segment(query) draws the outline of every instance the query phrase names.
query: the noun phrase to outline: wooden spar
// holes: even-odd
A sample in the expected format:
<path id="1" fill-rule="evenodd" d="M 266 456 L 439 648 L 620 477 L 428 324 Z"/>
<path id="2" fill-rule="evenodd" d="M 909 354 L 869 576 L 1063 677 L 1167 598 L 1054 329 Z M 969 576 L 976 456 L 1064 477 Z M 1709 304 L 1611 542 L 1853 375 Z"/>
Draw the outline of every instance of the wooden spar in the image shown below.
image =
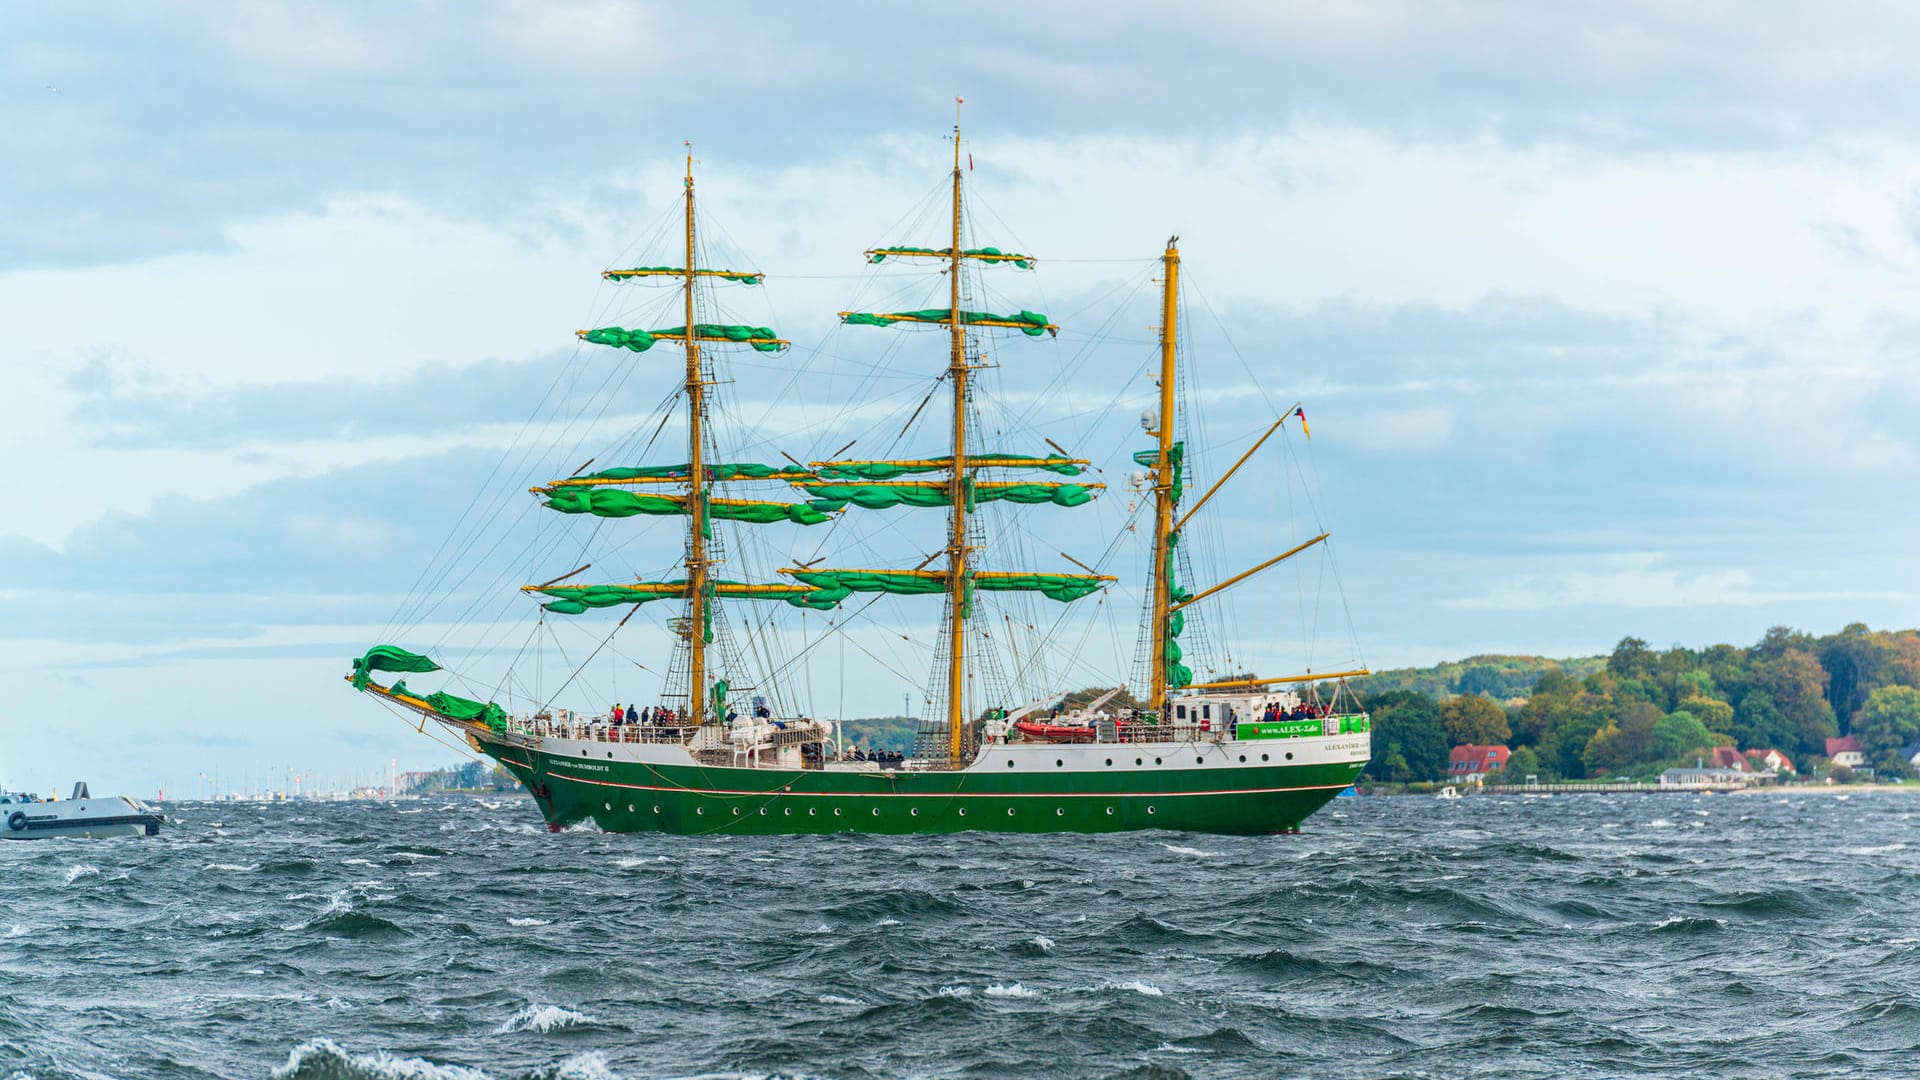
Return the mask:
<path id="1" fill-rule="evenodd" d="M 1209 488 L 1181 518 L 1174 528 L 1176 532 L 1180 530 L 1246 462 L 1272 434 L 1280 428 L 1293 410 L 1289 409 L 1246 451 L 1224 475 Z M 1292 408 L 1300 408 L 1297 401 Z"/>
<path id="2" fill-rule="evenodd" d="M 1191 604 L 1215 594 L 1305 550 L 1328 539 L 1330 533 L 1323 533 L 1289 550 L 1278 555 L 1171 606 L 1170 611 L 1177 611 Z"/>
<path id="3" fill-rule="evenodd" d="M 1100 576 L 1098 571 L 1063 551 L 1061 556 L 1087 572 L 1089 574 L 1097 577 Z"/>
<path id="4" fill-rule="evenodd" d="M 1163 258 L 1163 289 L 1160 334 L 1161 361 L 1156 463 L 1153 472 L 1155 500 L 1155 527 L 1153 553 L 1150 648 L 1151 677 L 1148 710 L 1157 713 L 1163 712 L 1168 691 L 1167 652 L 1171 606 L 1173 479 L 1172 461 L 1175 394 L 1179 254 L 1176 236 L 1169 239 Z"/>
<path id="5" fill-rule="evenodd" d="M 549 587 L 567 579 L 578 575 L 591 568 L 591 563 L 584 564 L 574 570 L 536 586 L 532 587 L 536 589 Z"/>

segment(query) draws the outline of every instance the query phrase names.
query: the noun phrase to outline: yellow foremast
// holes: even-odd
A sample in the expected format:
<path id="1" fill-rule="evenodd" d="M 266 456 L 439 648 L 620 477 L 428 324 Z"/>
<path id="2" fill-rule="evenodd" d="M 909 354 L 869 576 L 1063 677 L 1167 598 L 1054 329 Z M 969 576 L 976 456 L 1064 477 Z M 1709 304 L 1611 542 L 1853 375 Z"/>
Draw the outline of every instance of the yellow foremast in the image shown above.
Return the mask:
<path id="1" fill-rule="evenodd" d="M 965 637 L 968 498 L 966 492 L 967 381 L 966 330 L 961 307 L 962 227 L 962 174 L 960 166 L 961 127 L 957 100 L 953 142 L 951 246 L 949 250 L 950 304 L 950 379 L 953 410 L 948 558 L 949 657 L 947 712 L 950 757 L 955 760 L 962 758 L 965 721 Z"/>
<path id="2" fill-rule="evenodd" d="M 706 712 L 707 620 L 710 616 L 706 585 L 708 571 L 705 536 L 707 517 L 703 422 L 705 385 L 700 360 L 700 337 L 696 330 L 695 284 L 698 279 L 695 228 L 695 192 L 690 144 L 686 161 L 684 221 L 685 251 L 683 290 L 686 334 L 683 342 L 686 363 L 685 388 L 688 399 L 689 468 L 687 497 L 688 537 L 685 559 L 689 605 L 686 629 L 689 641 L 690 678 L 687 714 L 695 726 L 701 723 Z"/>

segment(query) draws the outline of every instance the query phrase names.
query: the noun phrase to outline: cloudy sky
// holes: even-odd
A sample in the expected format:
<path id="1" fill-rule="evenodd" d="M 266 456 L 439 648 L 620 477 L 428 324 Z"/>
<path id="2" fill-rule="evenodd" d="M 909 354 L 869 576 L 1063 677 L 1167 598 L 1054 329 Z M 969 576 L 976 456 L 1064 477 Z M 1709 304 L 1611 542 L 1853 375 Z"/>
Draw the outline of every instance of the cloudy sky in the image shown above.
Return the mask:
<path id="1" fill-rule="evenodd" d="M 346 659 L 385 634 L 435 651 L 475 687 L 533 640 L 546 692 L 565 674 L 511 585 L 599 544 L 606 571 L 658 572 L 666 550 L 528 514 L 525 483 L 646 442 L 671 384 L 671 371 L 572 344 L 572 329 L 646 308 L 597 280 L 607 265 L 679 261 L 661 241 L 692 139 L 713 251 L 771 274 L 764 291 L 726 295 L 743 321 L 772 323 L 797 345 L 780 359 L 747 354 L 733 372 L 743 448 L 819 455 L 908 415 L 943 362 L 927 341 L 880 346 L 834 326 L 833 310 L 912 294 L 917 278 L 876 279 L 858 252 L 905 236 L 941 182 L 955 94 L 966 96 L 975 238 L 1040 254 L 1035 274 L 991 279 L 994 300 L 1045 310 L 1067 327 L 1057 342 L 994 344 L 1008 436 L 1046 434 L 1100 459 L 1113 486 L 1079 533 L 1037 532 L 1036 554 L 1099 555 L 1125 521 L 1129 427 L 1150 394 L 1153 262 L 1168 234 L 1182 235 L 1206 461 L 1229 461 L 1281 406 L 1304 401 L 1314 438 L 1290 432 L 1224 511 L 1217 552 L 1232 565 L 1285 537 L 1332 529 L 1337 554 L 1239 599 L 1232 624 L 1247 663 L 1337 657 L 1390 667 L 1482 652 L 1595 653 L 1630 633 L 1663 644 L 1755 641 L 1767 626 L 1914 625 L 1920 320 L 1920 18 L 1899 5 L 1366 3 L 983 4 L 925 16 L 897 6 L 517 3 L 7 5 L 0 13 L 0 448 L 10 511 L 0 523 L 2 782 L 45 789 L 83 776 L 110 790 L 194 792 L 203 771 L 231 778 L 311 768 L 328 782 L 458 759 L 339 684 Z M 843 691 L 812 671 L 817 712 L 895 712 L 926 643 L 879 644 L 915 617 L 906 607 L 877 612 Z M 598 660 L 582 708 L 643 692 L 655 644 L 636 636 Z M 1093 647 L 1130 648 L 1132 608 L 1119 592 Z M 592 651 L 606 620 L 555 632 L 552 650 Z"/>

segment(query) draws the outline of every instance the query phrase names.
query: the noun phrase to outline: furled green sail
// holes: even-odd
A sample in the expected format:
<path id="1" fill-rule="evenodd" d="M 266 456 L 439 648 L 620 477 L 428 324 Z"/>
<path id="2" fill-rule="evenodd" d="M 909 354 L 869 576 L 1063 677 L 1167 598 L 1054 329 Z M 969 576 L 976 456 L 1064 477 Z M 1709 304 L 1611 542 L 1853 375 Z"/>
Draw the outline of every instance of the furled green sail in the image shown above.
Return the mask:
<path id="1" fill-rule="evenodd" d="M 643 604 L 662 599 L 686 597 L 688 584 L 685 579 L 667 581 L 596 585 L 556 585 L 525 589 L 554 598 L 542 606 L 549 612 L 569 615 L 580 614 L 590 609 L 613 607 L 624 604 Z M 711 593 L 705 606 L 710 619 L 711 598 L 783 600 L 794 606 L 825 610 L 834 607 L 840 598 L 823 599 L 813 589 L 798 589 L 786 584 L 710 581 Z"/>
<path id="2" fill-rule="evenodd" d="M 905 475 L 915 475 L 944 470 L 951 467 L 952 457 L 943 457 L 917 462 L 863 462 L 822 465 L 818 474 L 825 479 L 868 480 L 886 480 Z M 968 454 L 968 466 L 974 468 L 1004 467 L 1015 468 L 1038 468 L 1058 474 L 1071 476 L 1083 473 L 1083 466 L 1067 458 L 999 453 Z"/>
<path id="3" fill-rule="evenodd" d="M 902 595 L 928 595 L 946 592 L 946 576 L 908 571 L 841 570 L 789 570 L 784 572 L 796 580 L 816 588 L 821 599 L 831 598 L 836 602 L 855 592 L 875 592 Z M 1105 579 L 1096 576 L 1030 573 L 979 573 L 969 575 L 969 587 L 987 591 L 1035 591 L 1051 599 L 1064 602 L 1080 599 L 1100 589 Z"/>
<path id="4" fill-rule="evenodd" d="M 391 645 L 380 645 L 369 649 L 363 656 L 352 661 L 352 685 L 358 690 L 364 690 L 369 682 L 370 674 L 375 671 L 407 673 L 424 673 L 440 670 L 438 665 L 425 656 Z"/>
<path id="5" fill-rule="evenodd" d="M 964 324 L 1010 325 L 1028 335 L 1036 337 L 1048 332 L 1057 332 L 1044 315 L 1024 310 L 1014 315 L 1002 315 L 962 310 L 959 320 Z M 883 326 L 901 322 L 943 324 L 950 322 L 952 309 L 924 309 L 914 311 L 885 313 L 842 313 L 843 324 Z"/>
<path id="6" fill-rule="evenodd" d="M 653 266 L 604 271 L 602 275 L 604 279 L 619 284 L 633 279 L 655 276 L 681 276 L 686 273 L 683 267 Z M 696 272 L 701 276 L 717 278 L 748 285 L 757 285 L 763 283 L 764 275 L 756 272 L 739 272 L 727 270 L 701 270 Z"/>
<path id="7" fill-rule="evenodd" d="M 1014 253 L 1007 253 L 993 247 L 962 249 L 962 255 L 991 261 L 1011 263 L 1020 269 L 1030 269 L 1036 260 L 1031 256 Z M 868 253 L 871 263 L 881 263 L 889 256 L 927 256 L 951 258 L 951 248 L 939 249 L 901 246 L 874 249 Z"/>
<path id="8" fill-rule="evenodd" d="M 545 505 L 559 512 L 617 518 L 639 515 L 683 515 L 688 513 L 685 496 L 599 488 L 566 487 L 548 490 Z M 711 500 L 707 506 L 712 517 L 760 524 L 786 521 L 806 525 L 820 524 L 831 519 L 822 509 L 806 502 L 797 503 L 745 500 Z"/>
<path id="9" fill-rule="evenodd" d="M 812 504 L 820 510 L 839 510 L 849 503 L 867 509 L 882 509 L 904 505 L 916 507 L 938 507 L 947 505 L 950 497 L 947 485 L 938 483 L 848 484 L 826 484 L 807 482 L 797 485 L 813 497 Z M 1015 484 L 969 484 L 969 504 L 1002 500 L 1028 505 L 1047 503 L 1067 507 L 1083 505 L 1093 498 L 1092 488 L 1077 484 L 1019 483 Z"/>
<path id="10" fill-rule="evenodd" d="M 638 352 L 648 351 L 658 339 L 685 340 L 687 327 L 680 326 L 650 331 L 617 327 L 601 328 L 579 332 L 579 336 L 592 343 L 625 348 Z M 704 341 L 723 341 L 744 343 L 761 352 L 778 352 L 786 348 L 786 343 L 778 339 L 771 328 L 740 325 L 695 324 L 695 338 Z"/>

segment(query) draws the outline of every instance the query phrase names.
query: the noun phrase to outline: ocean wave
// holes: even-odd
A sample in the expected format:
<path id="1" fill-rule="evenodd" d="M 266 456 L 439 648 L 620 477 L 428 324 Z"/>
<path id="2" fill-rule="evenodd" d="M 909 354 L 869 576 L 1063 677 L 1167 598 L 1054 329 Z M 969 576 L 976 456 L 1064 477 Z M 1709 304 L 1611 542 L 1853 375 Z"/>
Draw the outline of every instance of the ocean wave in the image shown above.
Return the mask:
<path id="1" fill-rule="evenodd" d="M 82 864 L 70 867 L 65 876 L 63 884 L 70 886 L 80 879 L 89 876 L 99 877 L 100 872 L 97 867 Z"/>
<path id="2" fill-rule="evenodd" d="M 942 985 L 936 995 L 941 998 L 966 998 L 972 995 L 972 989 L 965 985 Z"/>
<path id="3" fill-rule="evenodd" d="M 438 1063 L 422 1058 L 399 1058 L 382 1051 L 365 1054 L 352 1054 L 328 1038 L 316 1038 L 300 1044 L 290 1053 L 287 1064 L 269 1074 L 276 1080 L 491 1080 L 487 1073 L 468 1067 Z"/>
<path id="4" fill-rule="evenodd" d="M 1223 853 L 1216 851 L 1209 851 L 1196 848 L 1178 845 L 1167 844 L 1162 846 L 1170 853 L 1196 857 L 1217 857 Z"/>
<path id="5" fill-rule="evenodd" d="M 551 920 L 532 917 L 509 917 L 507 921 L 509 925 L 517 927 L 534 927 L 551 925 Z"/>
<path id="6" fill-rule="evenodd" d="M 867 1003 L 858 999 L 832 994 L 822 994 L 816 1000 L 822 1004 L 856 1006 L 864 1007 Z"/>
<path id="7" fill-rule="evenodd" d="M 1163 996 L 1163 991 L 1152 984 L 1137 979 L 1124 982 L 1108 984 L 1108 988 L 1112 989 L 1132 991 L 1141 995 L 1156 997 Z"/>
<path id="8" fill-rule="evenodd" d="M 202 868 L 207 871 L 215 871 L 241 873 L 251 873 L 260 870 L 260 864 L 211 863 Z"/>
<path id="9" fill-rule="evenodd" d="M 496 1036 L 524 1031 L 532 1031 L 544 1034 L 557 1030 L 592 1023 L 592 1018 L 585 1014 L 550 1004 L 533 1004 L 521 1008 L 495 1030 Z"/>
<path id="10" fill-rule="evenodd" d="M 987 996 L 994 997 L 1023 998 L 1036 998 L 1040 996 L 1038 992 L 1027 988 L 1016 982 L 1011 984 L 991 984 L 986 987 L 984 992 Z"/>

